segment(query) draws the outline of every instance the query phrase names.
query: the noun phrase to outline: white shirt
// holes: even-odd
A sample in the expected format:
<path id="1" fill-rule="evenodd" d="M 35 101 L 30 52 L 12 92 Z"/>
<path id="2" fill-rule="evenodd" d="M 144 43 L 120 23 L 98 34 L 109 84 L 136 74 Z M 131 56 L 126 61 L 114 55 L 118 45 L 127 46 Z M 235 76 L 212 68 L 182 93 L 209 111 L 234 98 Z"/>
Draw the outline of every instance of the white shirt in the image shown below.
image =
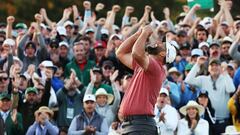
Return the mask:
<path id="1" fill-rule="evenodd" d="M 179 115 L 176 109 L 173 107 L 167 104 L 161 109 L 161 112 L 159 112 L 159 110 L 156 104 L 155 107 L 154 111 L 155 115 L 155 118 L 154 118 L 157 124 L 158 129 L 158 133 L 162 135 L 174 135 L 174 131 L 176 130 L 178 121 L 179 121 Z M 159 118 L 161 113 L 165 113 L 164 119 L 165 117 L 165 122 L 161 121 L 159 121 Z"/>
<path id="2" fill-rule="evenodd" d="M 201 118 L 200 119 L 196 127 L 194 130 L 194 135 L 209 135 L 209 125 L 207 121 Z M 191 131 L 189 127 L 188 128 L 188 123 L 184 117 L 183 119 L 181 119 L 178 123 L 178 128 L 177 135 L 191 135 Z"/>
<path id="3" fill-rule="evenodd" d="M 1 112 L 1 116 L 4 121 L 5 122 L 10 112 L 10 111 L 5 112 L 1 111 L 0 114 Z"/>
<path id="4" fill-rule="evenodd" d="M 217 120 L 220 120 L 225 119 L 229 117 L 229 111 L 227 107 L 228 99 L 229 101 L 230 96 L 229 94 L 235 91 L 235 87 L 232 79 L 227 73 L 225 74 L 220 74 L 220 75 L 216 81 L 216 89 L 215 91 L 213 87 L 213 83 L 212 79 L 210 75 L 208 76 L 203 75 L 195 77 L 200 70 L 200 68 L 198 64 L 195 64 L 187 76 L 185 80 L 186 83 L 196 86 L 208 91 L 208 94 L 211 101 L 212 105 L 215 110 L 215 116 Z"/>

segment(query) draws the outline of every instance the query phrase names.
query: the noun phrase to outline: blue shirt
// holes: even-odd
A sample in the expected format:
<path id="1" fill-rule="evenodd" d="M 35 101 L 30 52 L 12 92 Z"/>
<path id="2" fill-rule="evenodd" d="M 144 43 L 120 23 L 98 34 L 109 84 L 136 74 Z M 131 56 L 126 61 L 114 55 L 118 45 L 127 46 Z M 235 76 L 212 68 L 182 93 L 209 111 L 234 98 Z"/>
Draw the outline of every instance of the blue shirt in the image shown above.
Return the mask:
<path id="1" fill-rule="evenodd" d="M 233 79 L 234 84 L 237 89 L 240 83 L 240 66 L 236 71 L 234 76 Z"/>

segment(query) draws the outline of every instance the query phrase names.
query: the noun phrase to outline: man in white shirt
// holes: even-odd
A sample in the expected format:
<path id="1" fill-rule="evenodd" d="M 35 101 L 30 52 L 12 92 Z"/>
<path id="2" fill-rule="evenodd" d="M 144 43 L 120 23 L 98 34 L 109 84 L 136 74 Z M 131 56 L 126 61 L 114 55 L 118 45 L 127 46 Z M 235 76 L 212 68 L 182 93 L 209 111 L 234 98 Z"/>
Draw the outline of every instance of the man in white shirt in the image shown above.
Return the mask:
<path id="1" fill-rule="evenodd" d="M 218 135 L 219 134 L 224 132 L 225 128 L 229 123 L 228 118 L 229 120 L 229 111 L 227 107 L 227 104 L 230 97 L 230 93 L 232 93 L 235 91 L 235 87 L 232 79 L 227 72 L 227 64 L 221 64 L 220 60 L 216 59 L 211 59 L 209 62 L 208 70 L 210 74 L 207 76 L 204 75 L 198 76 L 197 75 L 200 70 L 200 66 L 204 64 L 206 60 L 206 57 L 202 56 L 200 56 L 195 64 L 189 73 L 186 77 L 185 82 L 196 87 L 199 87 L 208 91 L 208 94 L 211 101 L 212 105 L 215 110 L 216 123 L 214 125 L 213 129 L 214 134 Z"/>
<path id="2" fill-rule="evenodd" d="M 165 88 L 161 88 L 159 95 L 157 99 L 157 103 L 156 103 L 154 112 L 155 114 L 155 118 L 154 118 L 157 124 L 158 130 L 158 134 L 161 135 L 174 135 L 174 133 L 177 127 L 177 124 L 179 119 L 179 115 L 176 109 L 168 104 L 169 98 L 169 93 L 167 89 Z"/>

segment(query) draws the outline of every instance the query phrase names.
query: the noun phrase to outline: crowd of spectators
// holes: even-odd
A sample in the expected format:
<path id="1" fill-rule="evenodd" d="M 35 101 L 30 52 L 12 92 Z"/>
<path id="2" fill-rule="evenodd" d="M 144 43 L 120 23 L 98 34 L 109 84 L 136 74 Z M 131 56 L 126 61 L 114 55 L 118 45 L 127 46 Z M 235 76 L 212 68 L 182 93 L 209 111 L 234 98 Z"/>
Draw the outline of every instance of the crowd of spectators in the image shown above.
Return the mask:
<path id="1" fill-rule="evenodd" d="M 8 16 L 5 22 L 0 22 L 0 135 L 55 135 L 59 134 L 80 135 L 121 135 L 121 124 L 124 119 L 118 113 L 119 106 L 126 90 L 131 82 L 133 71 L 122 64 L 116 56 L 116 51 L 122 42 L 146 25 L 151 25 L 153 33 L 148 40 L 146 50 L 150 49 L 154 50 L 153 39 L 169 43 L 177 49 L 177 57 L 173 63 L 164 66 L 167 77 L 162 86 L 154 110 L 158 133 L 162 135 L 219 135 L 225 132 L 240 132 L 240 16 L 232 16 L 231 9 L 233 2 L 229 0 L 218 0 L 220 8 L 216 15 L 212 17 L 208 16 L 201 18 L 195 13 L 202 8 L 197 4 L 191 8 L 184 6 L 181 14 L 173 21 L 170 17 L 170 11 L 167 7 L 163 9 L 164 20 L 158 20 L 154 15 L 154 11 L 149 4 L 145 6 L 143 16 L 139 18 L 132 16 L 135 7 L 126 6 L 120 27 L 115 24 L 115 18 L 121 9 L 120 5 L 113 5 L 111 10 L 107 12 L 106 17 L 97 17 L 104 7 L 103 3 L 98 3 L 94 8 L 89 1 L 83 1 L 84 12 L 80 14 L 76 5 L 64 9 L 61 20 L 52 20 L 48 17 L 47 12 L 44 8 L 34 15 L 35 20 L 28 26 L 23 22 L 16 22 L 14 16 Z"/>

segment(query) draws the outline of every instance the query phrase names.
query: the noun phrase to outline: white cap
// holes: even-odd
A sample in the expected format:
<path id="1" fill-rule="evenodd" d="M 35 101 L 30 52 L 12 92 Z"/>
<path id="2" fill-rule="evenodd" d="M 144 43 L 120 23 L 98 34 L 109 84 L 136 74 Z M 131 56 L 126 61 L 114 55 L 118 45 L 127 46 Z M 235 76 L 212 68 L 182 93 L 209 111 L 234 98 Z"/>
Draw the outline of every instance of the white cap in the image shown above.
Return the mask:
<path id="1" fill-rule="evenodd" d="M 227 36 L 223 38 L 222 43 L 227 42 L 231 42 L 232 43 L 233 42 L 232 38 L 231 38 L 228 36 Z"/>
<path id="2" fill-rule="evenodd" d="M 47 29 L 47 26 L 43 23 L 41 23 L 40 26 L 45 29 Z"/>
<path id="3" fill-rule="evenodd" d="M 201 20 L 199 24 L 201 25 L 206 29 L 210 28 L 212 25 L 212 18 L 208 17 L 205 17 L 202 21 Z"/>
<path id="4" fill-rule="evenodd" d="M 160 90 L 159 94 L 167 94 L 165 95 L 169 96 L 169 91 L 165 88 L 162 87 Z"/>
<path id="5" fill-rule="evenodd" d="M 203 46 L 207 46 L 209 49 L 209 43 L 205 42 L 201 42 L 200 44 L 199 42 L 198 48 L 202 48 Z"/>
<path id="6" fill-rule="evenodd" d="M 176 67 L 171 67 L 168 71 L 169 74 L 174 73 L 176 73 L 179 77 L 181 74 Z"/>
<path id="7" fill-rule="evenodd" d="M 101 34 L 104 34 L 109 35 L 109 31 L 107 29 L 103 28 L 101 30 Z"/>
<path id="8" fill-rule="evenodd" d="M 58 26 L 57 29 L 57 31 L 59 34 L 60 35 L 68 36 L 67 35 L 65 27 L 61 26 Z"/>
<path id="9" fill-rule="evenodd" d="M 166 42 L 166 63 L 171 63 L 175 60 L 177 53 L 175 48 L 170 42 Z"/>
<path id="10" fill-rule="evenodd" d="M 69 46 L 67 42 L 63 41 L 59 43 L 59 47 L 63 46 L 67 46 L 65 47 L 69 48 Z"/>
<path id="11" fill-rule="evenodd" d="M 64 24 L 64 28 L 65 27 L 70 25 L 72 27 L 74 25 L 73 22 L 72 22 L 68 20 L 68 22 L 67 20 Z"/>
<path id="12" fill-rule="evenodd" d="M 96 102 L 96 99 L 94 95 L 90 94 L 86 94 L 83 99 L 83 102 L 89 101 L 93 101 Z"/>
<path id="13" fill-rule="evenodd" d="M 112 40 L 112 38 L 116 37 L 121 40 L 122 40 L 123 36 L 119 34 L 112 34 L 109 39 Z"/>
<path id="14" fill-rule="evenodd" d="M 193 49 L 191 52 L 191 56 L 198 55 L 199 56 L 203 56 L 203 51 L 200 49 Z"/>
<path id="15" fill-rule="evenodd" d="M 13 45 L 15 45 L 15 41 L 12 39 L 8 38 L 4 40 L 3 45 L 15 46 Z"/>
<path id="16" fill-rule="evenodd" d="M 222 23 L 221 21 L 221 25 L 225 25 L 229 26 L 228 22 L 227 21 L 223 21 Z"/>
<path id="17" fill-rule="evenodd" d="M 17 56 L 13 56 L 13 60 L 19 62 L 20 66 L 23 67 L 23 63 Z"/>
<path id="18" fill-rule="evenodd" d="M 45 67 L 49 68 L 53 68 L 55 72 L 57 69 L 58 68 L 54 65 L 53 65 L 52 61 L 46 60 L 42 62 L 41 65 L 43 65 Z"/>
<path id="19" fill-rule="evenodd" d="M 91 32 L 95 32 L 93 28 L 87 28 L 85 31 L 85 33 Z"/>

